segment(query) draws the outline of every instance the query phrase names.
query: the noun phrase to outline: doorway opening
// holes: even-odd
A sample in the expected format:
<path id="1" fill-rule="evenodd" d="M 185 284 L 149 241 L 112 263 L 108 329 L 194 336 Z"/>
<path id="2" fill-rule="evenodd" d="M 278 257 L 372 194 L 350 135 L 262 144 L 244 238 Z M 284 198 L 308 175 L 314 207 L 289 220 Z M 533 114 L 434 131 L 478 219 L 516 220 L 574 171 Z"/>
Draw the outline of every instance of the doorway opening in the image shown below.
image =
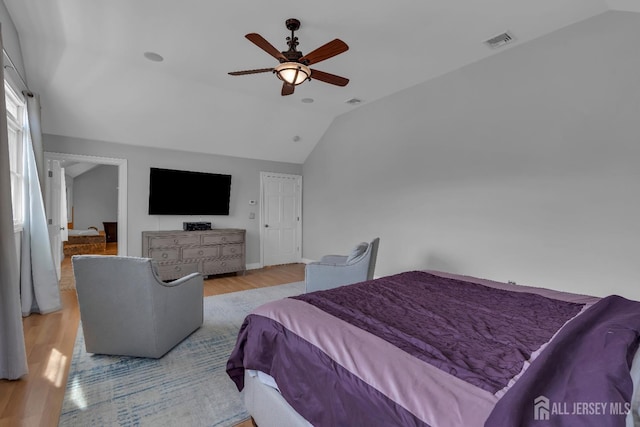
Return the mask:
<path id="1" fill-rule="evenodd" d="M 64 153 L 48 152 L 44 153 L 45 163 L 56 161 L 63 165 L 73 165 L 77 168 L 83 166 L 89 169 L 96 166 L 105 165 L 117 166 L 117 229 L 111 239 L 117 241 L 117 255 L 122 256 L 126 256 L 128 252 L 127 240 L 127 160 L 125 159 L 103 157 Z M 71 212 L 68 212 L 68 218 L 71 219 Z M 51 195 L 47 194 L 44 198 L 48 199 Z M 46 203 L 49 210 L 50 203 Z M 46 216 L 50 218 L 49 211 Z M 67 227 L 66 223 L 61 226 Z M 113 232 L 112 227 L 109 231 Z M 60 264 L 57 260 L 56 265 Z"/>

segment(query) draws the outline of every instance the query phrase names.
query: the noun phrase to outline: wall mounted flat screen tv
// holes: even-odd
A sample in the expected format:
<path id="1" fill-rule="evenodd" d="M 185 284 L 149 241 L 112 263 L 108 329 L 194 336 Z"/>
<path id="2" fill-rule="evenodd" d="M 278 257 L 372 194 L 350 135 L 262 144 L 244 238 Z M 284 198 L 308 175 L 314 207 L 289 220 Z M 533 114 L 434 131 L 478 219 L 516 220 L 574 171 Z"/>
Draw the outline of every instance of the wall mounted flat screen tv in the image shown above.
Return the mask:
<path id="1" fill-rule="evenodd" d="M 149 209 L 149 214 L 166 215 L 229 215 L 229 210 L 231 183 L 231 175 L 155 168 L 150 168 Z"/>

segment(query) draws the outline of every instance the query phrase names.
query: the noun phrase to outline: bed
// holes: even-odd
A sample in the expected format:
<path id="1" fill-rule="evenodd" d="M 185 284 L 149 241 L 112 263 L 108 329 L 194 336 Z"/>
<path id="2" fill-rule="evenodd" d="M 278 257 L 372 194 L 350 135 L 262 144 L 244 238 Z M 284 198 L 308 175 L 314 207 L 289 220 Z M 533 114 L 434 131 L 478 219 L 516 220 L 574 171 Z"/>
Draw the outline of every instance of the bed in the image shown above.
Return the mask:
<path id="1" fill-rule="evenodd" d="M 102 253 L 106 250 L 106 237 L 104 231 L 98 231 L 97 228 L 91 228 L 87 229 L 68 229 L 68 240 L 63 243 L 63 251 L 65 256 Z"/>
<path id="2" fill-rule="evenodd" d="M 601 298 L 503 283 L 433 271 L 412 271 L 365 282 L 271 302 L 259 307 L 246 317 L 227 365 L 227 373 L 243 393 L 247 409 L 259 426 L 527 426 L 562 425 L 624 426 L 640 425 L 638 414 L 640 359 L 637 351 L 640 332 L 640 303 L 615 296 Z"/>

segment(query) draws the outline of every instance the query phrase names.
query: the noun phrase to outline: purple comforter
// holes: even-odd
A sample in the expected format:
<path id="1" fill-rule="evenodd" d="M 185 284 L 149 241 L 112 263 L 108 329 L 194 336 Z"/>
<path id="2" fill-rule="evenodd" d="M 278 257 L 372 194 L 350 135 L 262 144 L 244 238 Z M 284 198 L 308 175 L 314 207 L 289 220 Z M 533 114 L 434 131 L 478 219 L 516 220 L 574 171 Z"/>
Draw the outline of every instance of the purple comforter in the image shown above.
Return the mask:
<path id="1" fill-rule="evenodd" d="M 328 313 L 379 337 L 412 355 L 446 372 L 492 393 L 496 393 L 507 385 L 510 380 L 521 371 L 524 363 L 570 319 L 580 312 L 584 305 L 547 298 L 536 294 L 510 292 L 460 280 L 441 277 L 425 272 L 413 271 L 330 290 L 301 295 L 295 298 L 313 305 Z"/>
<path id="2" fill-rule="evenodd" d="M 611 296 L 601 300 L 563 328 L 540 356 L 536 359 L 525 373 L 497 404 L 484 426 L 490 427 L 521 426 L 605 427 L 610 426 L 624 426 L 626 414 L 630 409 L 633 387 L 629 373 L 640 335 L 640 303 L 617 296 Z"/>
<path id="3" fill-rule="evenodd" d="M 270 303 L 260 307 L 246 318 L 226 369 L 241 391 L 245 369 L 260 370 L 274 377 L 282 394 L 292 407 L 313 424 L 319 426 L 350 425 L 481 425 L 498 401 L 495 393 L 508 388 L 532 354 L 548 341 L 563 324 L 581 310 L 582 305 L 543 297 L 534 293 L 512 292 L 421 272 L 411 272 L 349 286 Z M 552 290 L 539 293 L 555 294 Z"/>

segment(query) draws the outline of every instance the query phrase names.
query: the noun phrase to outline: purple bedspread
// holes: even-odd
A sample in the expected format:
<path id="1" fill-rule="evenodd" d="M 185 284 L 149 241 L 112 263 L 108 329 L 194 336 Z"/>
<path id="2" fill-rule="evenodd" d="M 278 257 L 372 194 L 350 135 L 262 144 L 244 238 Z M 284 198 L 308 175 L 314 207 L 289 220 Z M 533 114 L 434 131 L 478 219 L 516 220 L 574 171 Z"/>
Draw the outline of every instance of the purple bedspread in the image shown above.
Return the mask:
<path id="1" fill-rule="evenodd" d="M 239 334 L 238 342 L 227 364 L 227 372 L 241 391 L 244 385 L 244 368 L 258 370 L 269 374 L 276 379 L 281 394 L 294 409 L 313 425 L 319 427 L 348 426 L 383 426 L 430 427 L 408 410 L 362 380 L 307 341 L 283 327 L 280 323 L 266 317 L 252 314 L 248 316 Z"/>
<path id="2" fill-rule="evenodd" d="M 302 295 L 294 298 L 304 301 L 381 338 L 419 359 L 431 364 L 446 372 L 492 393 L 502 390 L 522 369 L 523 364 L 569 320 L 581 311 L 583 305 L 547 298 L 536 294 L 510 292 L 460 280 L 441 277 L 425 272 L 413 271 L 344 287 Z"/>
<path id="3" fill-rule="evenodd" d="M 411 426 L 446 425 L 482 425 L 499 399 L 494 393 L 504 388 L 514 376 L 520 374 L 525 361 L 554 335 L 561 326 L 579 312 L 584 304 L 562 301 L 527 292 L 514 292 L 422 272 L 409 272 L 362 283 L 264 304 L 246 318 L 227 364 L 227 372 L 241 391 L 244 385 L 244 369 L 260 370 L 274 377 L 284 398 L 301 415 L 316 426 L 394 425 Z"/>
<path id="4" fill-rule="evenodd" d="M 629 372 L 634 355 L 637 349 L 640 335 L 640 303 L 617 296 L 611 296 L 601 300 L 563 328 L 540 356 L 535 360 L 524 374 L 496 405 L 486 423 L 485 427 L 520 426 L 554 426 L 573 427 L 592 426 L 596 427 L 624 426 L 626 414 L 630 407 L 633 385 Z"/>

